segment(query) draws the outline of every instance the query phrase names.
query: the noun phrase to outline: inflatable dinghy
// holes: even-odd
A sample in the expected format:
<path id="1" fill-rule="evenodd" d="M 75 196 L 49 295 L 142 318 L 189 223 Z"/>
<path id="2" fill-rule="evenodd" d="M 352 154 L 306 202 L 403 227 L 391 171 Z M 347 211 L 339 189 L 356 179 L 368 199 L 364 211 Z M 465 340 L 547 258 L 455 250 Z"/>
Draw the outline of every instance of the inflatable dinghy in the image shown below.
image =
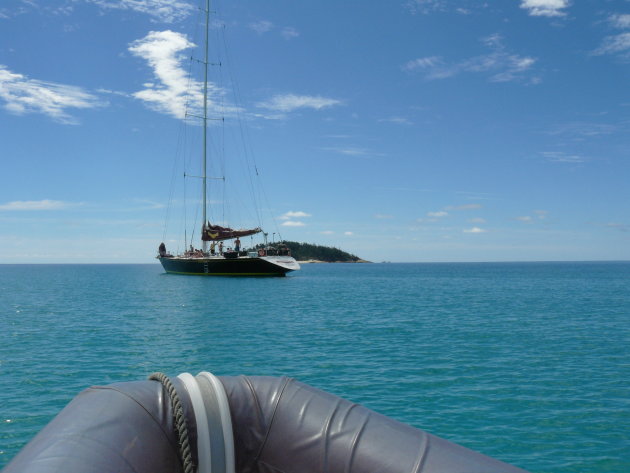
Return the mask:
<path id="1" fill-rule="evenodd" d="M 203 371 L 195 377 L 185 372 L 172 380 L 159 372 L 146 381 L 120 383 L 86 389 L 67 405 L 4 469 L 4 473 L 57 473 L 289 473 L 527 473 L 522 470 L 378 414 L 363 407 L 286 377 L 217 377 Z"/>

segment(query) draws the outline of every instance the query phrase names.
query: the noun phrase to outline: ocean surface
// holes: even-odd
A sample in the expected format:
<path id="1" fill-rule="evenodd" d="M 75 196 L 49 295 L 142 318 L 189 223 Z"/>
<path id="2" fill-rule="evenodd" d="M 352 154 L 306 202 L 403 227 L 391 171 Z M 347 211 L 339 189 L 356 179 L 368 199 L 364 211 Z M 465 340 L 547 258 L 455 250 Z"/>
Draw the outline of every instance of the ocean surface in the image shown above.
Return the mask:
<path id="1" fill-rule="evenodd" d="M 0 265 L 0 468 L 81 390 L 91 385 L 143 379 L 156 370 L 174 376 L 182 372 L 210 371 L 218 375 L 287 375 L 447 439 L 534 472 L 630 473 L 630 263 L 492 263 L 482 264 L 311 264 L 286 278 L 266 279 L 164 275 L 161 265 Z"/>

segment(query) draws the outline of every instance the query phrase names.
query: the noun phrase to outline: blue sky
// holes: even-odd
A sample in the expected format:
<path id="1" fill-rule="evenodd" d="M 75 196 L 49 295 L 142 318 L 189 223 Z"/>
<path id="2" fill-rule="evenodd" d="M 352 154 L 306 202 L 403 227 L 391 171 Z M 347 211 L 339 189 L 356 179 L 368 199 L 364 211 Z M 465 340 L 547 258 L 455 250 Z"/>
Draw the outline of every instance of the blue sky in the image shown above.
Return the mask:
<path id="1" fill-rule="evenodd" d="M 630 173 L 629 138 L 630 2 L 626 0 L 441 0 L 276 2 L 245 1 L 213 2 L 217 15 L 210 38 L 222 67 L 211 66 L 210 116 L 225 116 L 225 126 L 211 126 L 211 156 L 226 148 L 226 158 L 214 159 L 210 172 L 228 176 L 236 198 L 223 194 L 212 201 L 216 221 L 239 227 L 262 222 L 271 237 L 336 246 L 373 261 L 461 261 L 630 260 Z M 177 144 L 201 128 L 182 116 L 187 104 L 190 115 L 198 111 L 197 67 L 186 58 L 201 57 L 198 3 L 192 0 L 4 0 L 0 7 L 0 263 L 75 262 L 151 262 L 163 238 L 170 250 L 181 248 L 182 187 L 170 187 L 190 158 Z M 237 176 L 236 168 L 255 165 L 259 172 L 251 200 Z M 199 200 L 194 176 L 186 183 L 187 223 L 197 218 L 190 204 Z M 187 173 L 200 173 L 191 161 Z M 193 86 L 192 97 L 184 94 L 188 84 Z M 239 212 L 240 204 L 254 210 Z"/>

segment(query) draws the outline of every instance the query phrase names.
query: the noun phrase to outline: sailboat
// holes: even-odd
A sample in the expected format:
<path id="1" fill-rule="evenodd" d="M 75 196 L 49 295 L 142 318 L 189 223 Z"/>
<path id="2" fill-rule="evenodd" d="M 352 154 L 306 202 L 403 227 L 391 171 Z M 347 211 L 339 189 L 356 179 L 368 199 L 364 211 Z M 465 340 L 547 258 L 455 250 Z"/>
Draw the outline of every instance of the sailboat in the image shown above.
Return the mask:
<path id="1" fill-rule="evenodd" d="M 208 168 L 208 136 L 208 52 L 210 17 L 210 0 L 206 0 L 205 9 L 205 57 L 203 62 L 204 68 L 203 101 L 202 132 L 202 204 L 203 215 L 201 233 L 202 249 L 196 249 L 192 246 L 181 254 L 175 255 L 168 253 L 164 242 L 159 245 L 157 257 L 167 273 L 193 275 L 234 276 L 285 276 L 288 272 L 299 270 L 300 266 L 292 256 L 287 246 L 280 244 L 274 247 L 267 245 L 267 235 L 260 227 L 240 229 L 236 229 L 211 223 L 208 219 L 208 198 L 207 194 Z M 265 243 L 246 251 L 241 245 L 240 238 L 261 233 L 265 236 Z M 223 243 L 227 240 L 234 240 L 233 246 L 223 252 Z M 210 251 L 207 250 L 210 243 Z"/>

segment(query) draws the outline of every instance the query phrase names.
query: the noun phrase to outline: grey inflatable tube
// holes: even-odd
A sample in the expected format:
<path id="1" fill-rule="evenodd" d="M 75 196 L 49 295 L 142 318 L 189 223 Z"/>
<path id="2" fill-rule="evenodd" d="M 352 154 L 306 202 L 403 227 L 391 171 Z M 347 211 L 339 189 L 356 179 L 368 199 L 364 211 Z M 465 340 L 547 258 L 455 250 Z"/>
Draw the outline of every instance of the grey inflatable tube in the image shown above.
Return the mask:
<path id="1" fill-rule="evenodd" d="M 195 471 L 199 473 L 373 473 L 378 472 L 401 473 L 525 473 L 520 469 L 483 455 L 376 413 L 366 408 L 286 377 L 214 377 L 207 372 L 194 377 L 185 373 L 172 380 L 185 414 Z M 4 468 L 3 473 L 29 472 L 42 473 L 62 472 L 101 473 L 109 472 L 133 473 L 176 473 L 184 471 L 171 403 L 166 389 L 158 381 L 139 381 L 86 389 L 72 401 Z"/>

